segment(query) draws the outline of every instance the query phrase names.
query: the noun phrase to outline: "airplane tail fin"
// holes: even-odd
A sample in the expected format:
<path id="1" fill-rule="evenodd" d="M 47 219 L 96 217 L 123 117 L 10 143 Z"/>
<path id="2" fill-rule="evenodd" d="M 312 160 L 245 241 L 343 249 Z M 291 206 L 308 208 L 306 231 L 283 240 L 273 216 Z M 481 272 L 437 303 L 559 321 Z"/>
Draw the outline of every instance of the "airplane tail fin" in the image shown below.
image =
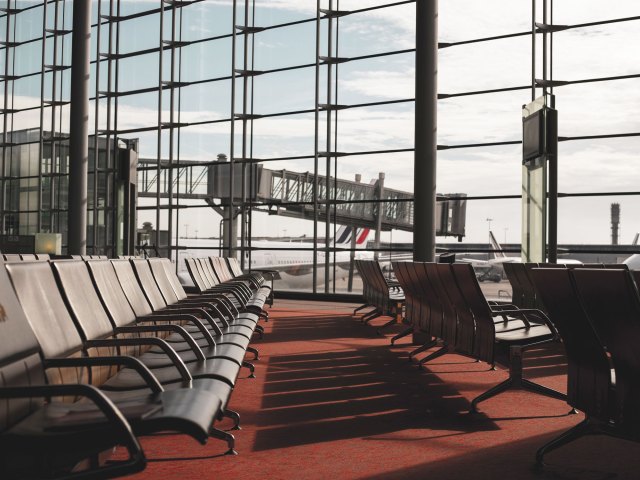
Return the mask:
<path id="1" fill-rule="evenodd" d="M 506 255 L 498 241 L 496 239 L 492 231 L 489 231 L 490 243 L 493 250 L 497 250 L 493 254 L 494 258 L 506 258 Z"/>
<path id="2" fill-rule="evenodd" d="M 633 240 L 632 245 L 636 246 L 638 243 L 639 238 L 640 234 L 640 233 L 636 233 Z"/>
<path id="3" fill-rule="evenodd" d="M 370 231 L 370 228 L 355 228 L 342 225 L 338 230 L 334 239 L 334 246 L 341 246 L 349 248 L 351 246 L 352 236 L 355 235 L 356 248 L 364 248 L 366 245 L 366 241 Z"/>

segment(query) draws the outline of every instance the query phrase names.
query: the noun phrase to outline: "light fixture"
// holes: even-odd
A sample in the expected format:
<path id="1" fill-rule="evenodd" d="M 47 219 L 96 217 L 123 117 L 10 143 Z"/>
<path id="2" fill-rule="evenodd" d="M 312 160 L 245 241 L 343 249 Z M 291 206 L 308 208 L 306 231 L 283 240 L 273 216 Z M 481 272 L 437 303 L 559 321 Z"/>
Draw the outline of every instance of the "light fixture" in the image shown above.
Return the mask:
<path id="1" fill-rule="evenodd" d="M 61 253 L 62 237 L 60 233 L 37 233 L 35 236 L 35 254 L 47 254 L 60 255 Z"/>

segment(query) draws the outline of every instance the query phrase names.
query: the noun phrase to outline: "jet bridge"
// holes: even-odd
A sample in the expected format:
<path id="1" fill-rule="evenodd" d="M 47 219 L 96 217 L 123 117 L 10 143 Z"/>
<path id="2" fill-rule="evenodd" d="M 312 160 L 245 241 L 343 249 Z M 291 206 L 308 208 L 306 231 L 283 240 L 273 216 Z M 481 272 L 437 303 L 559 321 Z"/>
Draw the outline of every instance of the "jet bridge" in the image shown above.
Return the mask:
<path id="1" fill-rule="evenodd" d="M 384 187 L 384 173 L 370 183 L 318 175 L 317 180 L 313 173 L 286 170 L 268 169 L 262 165 L 235 163 L 234 170 L 233 199 L 237 206 L 244 197 L 252 210 L 296 218 L 314 219 L 314 211 L 317 207 L 318 221 L 325 221 L 327 213 L 336 224 L 386 231 L 393 230 L 413 231 L 413 193 Z M 179 167 L 169 168 L 169 162 L 161 162 L 159 168 L 155 159 L 139 159 L 138 176 L 138 196 L 144 198 L 201 200 L 218 209 L 228 207 L 231 194 L 230 166 L 228 162 L 212 162 L 180 161 Z M 438 195 L 437 210 L 437 236 L 454 236 L 461 240 L 465 236 L 466 206 L 465 194 Z M 313 193 L 317 187 L 318 200 L 314 202 Z"/>

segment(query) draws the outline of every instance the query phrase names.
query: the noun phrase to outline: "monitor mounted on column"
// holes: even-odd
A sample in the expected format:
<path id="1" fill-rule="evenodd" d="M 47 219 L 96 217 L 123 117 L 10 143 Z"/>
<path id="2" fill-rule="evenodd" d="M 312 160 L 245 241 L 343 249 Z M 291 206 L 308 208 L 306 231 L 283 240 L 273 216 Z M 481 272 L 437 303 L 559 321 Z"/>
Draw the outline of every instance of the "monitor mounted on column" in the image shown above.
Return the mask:
<path id="1" fill-rule="evenodd" d="M 523 165 L 530 166 L 537 166 L 544 160 L 556 155 L 557 151 L 557 111 L 538 99 L 527 106 L 523 107 L 523 144 L 522 157 Z"/>

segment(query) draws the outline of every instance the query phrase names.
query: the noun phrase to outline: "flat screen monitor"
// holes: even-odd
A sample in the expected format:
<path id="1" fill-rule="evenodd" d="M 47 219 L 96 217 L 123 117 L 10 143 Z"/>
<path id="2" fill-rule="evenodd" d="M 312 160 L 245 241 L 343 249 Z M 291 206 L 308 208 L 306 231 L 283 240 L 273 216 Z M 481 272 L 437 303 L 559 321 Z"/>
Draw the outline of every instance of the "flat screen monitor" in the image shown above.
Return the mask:
<path id="1" fill-rule="evenodd" d="M 523 118 L 523 163 L 527 163 L 544 155 L 545 151 L 545 121 L 544 110 L 538 110 L 532 114 Z"/>

